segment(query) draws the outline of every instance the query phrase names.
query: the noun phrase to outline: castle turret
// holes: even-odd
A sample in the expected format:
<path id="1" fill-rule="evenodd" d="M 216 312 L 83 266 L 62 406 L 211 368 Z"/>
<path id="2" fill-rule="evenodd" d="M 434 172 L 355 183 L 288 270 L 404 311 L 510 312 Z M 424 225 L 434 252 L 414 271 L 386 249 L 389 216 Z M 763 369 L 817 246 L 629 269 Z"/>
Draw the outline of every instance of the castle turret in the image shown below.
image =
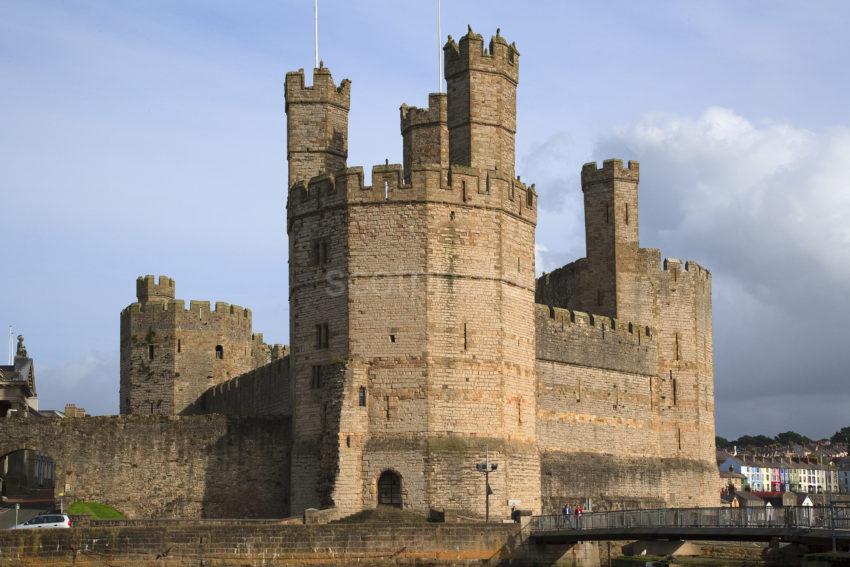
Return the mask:
<path id="1" fill-rule="evenodd" d="M 471 29 L 457 43 L 450 38 L 444 47 L 445 75 L 448 97 L 447 119 L 448 123 L 450 163 L 475 167 L 487 170 L 498 169 L 509 177 L 514 177 L 515 167 L 516 96 L 519 70 L 519 53 L 514 44 L 510 44 L 497 32 L 490 42 L 489 49 L 485 52 L 482 35 L 473 33 Z"/>
<path id="2" fill-rule="evenodd" d="M 348 113 L 350 105 L 350 83 L 347 79 L 342 81 L 338 87 L 334 84 L 330 71 L 321 65 L 313 71 L 313 85 L 306 88 L 303 69 L 287 73 L 285 81 L 285 94 L 287 121 L 287 158 L 289 162 L 289 186 L 317 175 L 336 172 L 345 168 L 348 149 Z"/>
<path id="3" fill-rule="evenodd" d="M 437 164 L 443 168 L 447 167 L 449 160 L 449 147 L 447 121 L 447 96 L 442 93 L 430 93 L 429 98 L 429 105 L 427 109 L 423 109 L 402 105 L 400 109 L 401 129 L 403 140 L 403 156 L 404 178 L 409 181 L 411 173 L 411 168 L 416 165 Z"/>
<path id="4" fill-rule="evenodd" d="M 603 315 L 634 320 L 634 313 L 623 312 L 623 294 L 627 292 L 626 282 L 619 280 L 629 276 L 636 268 L 635 264 L 638 247 L 638 200 L 639 164 L 631 160 L 625 167 L 621 160 L 613 159 L 604 161 L 602 168 L 598 168 L 596 162 L 584 164 L 581 177 L 584 198 L 587 258 L 592 273 L 591 278 L 597 284 L 594 290 L 583 290 L 596 295 L 583 301 L 583 307 Z"/>
<path id="5" fill-rule="evenodd" d="M 140 303 L 145 303 L 151 301 L 166 301 L 175 299 L 175 284 L 173 280 L 167 276 L 160 276 L 158 282 L 154 275 L 147 275 L 137 278 L 136 284 L 136 292 L 137 298 Z"/>

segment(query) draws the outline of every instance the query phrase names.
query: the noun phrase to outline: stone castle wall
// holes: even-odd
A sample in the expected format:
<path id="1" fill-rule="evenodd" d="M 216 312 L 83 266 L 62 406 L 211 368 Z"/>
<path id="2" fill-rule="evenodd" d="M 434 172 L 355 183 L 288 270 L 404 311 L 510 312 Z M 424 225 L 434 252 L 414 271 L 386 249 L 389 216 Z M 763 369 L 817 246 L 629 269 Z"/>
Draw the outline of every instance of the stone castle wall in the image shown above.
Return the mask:
<path id="1" fill-rule="evenodd" d="M 481 478 L 472 467 L 487 446 L 506 471 L 492 482 L 500 498 L 491 505 L 501 513 L 507 511 L 508 493 L 525 502 L 535 502 L 537 459 L 534 444 L 533 320 L 530 316 L 534 281 L 533 231 L 536 218 L 536 194 L 518 181 L 464 167 L 413 166 L 408 184 L 399 165 L 373 167 L 373 186 L 363 186 L 360 168 L 316 178 L 289 193 L 290 242 L 310 240 L 306 227 L 327 235 L 334 231 L 347 234 L 347 250 L 329 254 L 331 266 L 302 296 L 298 286 L 293 291 L 293 299 L 317 293 L 322 302 L 333 302 L 327 291 L 336 285 L 356 308 L 341 320 L 343 310 L 335 309 L 331 323 L 348 325 L 347 368 L 341 374 L 339 470 L 348 471 L 334 480 L 333 501 L 338 506 L 347 501 L 356 509 L 376 503 L 376 481 L 382 471 L 392 469 L 406 479 L 405 495 L 412 507 L 424 511 L 427 507 L 462 508 L 469 505 L 470 493 L 478 499 Z M 340 357 L 335 348 L 315 349 L 309 324 L 301 345 L 292 340 L 294 357 L 325 349 Z M 310 276 L 309 254 L 303 253 L 290 264 L 303 270 L 291 278 L 297 283 Z M 305 310 L 293 310 L 293 323 L 297 325 L 302 313 L 315 317 L 322 309 L 309 301 Z M 320 229 L 323 220 L 344 213 L 345 227 Z M 346 264 L 340 269 L 334 263 L 338 257 Z M 513 438 L 505 454 L 505 437 Z M 305 371 L 301 383 L 308 384 L 309 375 Z M 361 387 L 366 405 L 359 405 Z M 293 491 L 298 490 L 298 479 L 293 477 Z M 493 298 L 503 298 L 493 310 Z M 476 419 L 468 418 L 474 407 Z"/>
<path id="2" fill-rule="evenodd" d="M 716 467 L 701 454 L 678 447 L 678 439 L 670 439 L 670 418 L 680 400 L 674 401 L 658 376 L 658 346 L 656 332 L 649 328 L 604 317 L 537 305 L 538 442 L 541 454 L 543 509 L 554 514 L 566 502 L 581 503 L 591 499 L 595 511 L 614 508 L 711 505 L 715 494 L 708 484 L 717 474 Z"/>
<path id="3" fill-rule="evenodd" d="M 112 505 L 130 517 L 179 518 L 286 517 L 289 511 L 289 492 L 284 479 L 289 478 L 290 418 L 232 418 L 214 415 L 170 417 L 153 416 L 90 417 L 65 419 L 21 418 L 0 420 L 0 455 L 25 448 L 39 450 L 54 460 L 56 473 L 55 492 L 65 492 L 65 503 L 79 500 L 102 502 Z"/>
<path id="4" fill-rule="evenodd" d="M 289 357 L 286 356 L 234 378 L 210 388 L 184 410 L 183 415 L 215 413 L 232 416 L 263 416 L 278 415 L 291 416 L 292 412 L 289 369 Z"/>
<path id="5" fill-rule="evenodd" d="M 152 275 L 137 280 L 138 300 L 121 312 L 121 367 L 120 406 L 122 414 L 150 414 L 173 415 L 182 412 L 209 388 L 267 363 L 270 359 L 271 347 L 262 342 L 262 334 L 253 334 L 251 310 L 217 301 L 213 310 L 208 301 L 191 301 L 187 310 L 183 300 L 174 300 L 174 281 L 162 275 L 156 284 Z M 148 293 L 148 289 L 165 287 L 169 293 Z"/>
<path id="6" fill-rule="evenodd" d="M 717 501 L 712 487 L 718 477 L 714 460 L 714 432 L 711 274 L 695 263 L 668 259 L 661 262 L 659 250 L 639 247 L 639 224 L 637 204 L 639 165 L 633 161 L 626 166 L 619 160 L 607 160 L 600 169 L 594 162 L 582 168 L 582 184 L 585 200 L 587 256 L 537 279 L 536 301 L 551 306 L 594 312 L 628 321 L 628 329 L 641 331 L 634 336 L 651 339 L 652 352 L 646 352 L 642 363 L 622 353 L 602 353 L 585 339 L 574 343 L 573 350 L 584 354 L 583 364 L 593 367 L 597 375 L 593 380 L 605 400 L 613 398 L 627 399 L 625 407 L 615 402 L 579 412 L 575 418 L 583 422 L 584 433 L 576 436 L 585 445 L 571 449 L 588 453 L 603 453 L 613 458 L 628 457 L 635 467 L 634 457 L 662 458 L 669 466 L 659 471 L 666 480 L 660 485 L 654 476 L 636 472 L 634 477 L 650 480 L 639 494 L 661 499 L 669 505 L 710 505 Z M 542 387 L 552 375 L 569 381 L 575 389 L 576 371 L 569 365 L 537 361 Z M 538 357 L 559 359 L 571 352 L 567 342 L 561 342 L 544 354 L 538 346 Z M 546 400 L 558 391 L 541 388 L 539 404 L 563 407 L 564 400 Z M 538 327 L 538 339 L 551 336 L 551 323 Z M 606 484 L 600 495 L 618 493 Z M 563 438 L 555 444 L 562 450 L 570 444 Z M 555 460 L 568 461 L 571 456 L 562 454 Z M 609 373 L 613 369 L 631 376 Z M 615 474 L 595 478 L 618 478 Z M 617 323 L 619 329 L 627 328 L 624 323 Z M 605 320 L 590 314 L 591 320 Z"/>

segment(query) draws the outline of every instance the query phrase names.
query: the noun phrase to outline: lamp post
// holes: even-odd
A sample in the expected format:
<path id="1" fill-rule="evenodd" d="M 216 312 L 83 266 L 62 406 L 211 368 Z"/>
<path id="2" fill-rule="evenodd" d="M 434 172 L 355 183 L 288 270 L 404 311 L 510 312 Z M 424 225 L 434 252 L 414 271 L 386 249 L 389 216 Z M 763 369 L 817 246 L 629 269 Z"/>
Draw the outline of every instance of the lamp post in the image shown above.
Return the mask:
<path id="1" fill-rule="evenodd" d="M 829 499 L 830 513 L 830 525 L 832 549 L 834 554 L 837 550 L 837 546 L 835 528 L 834 505 L 832 494 L 833 494 L 832 487 L 832 474 L 834 463 L 830 460 L 827 472 L 827 483 Z"/>
<path id="2" fill-rule="evenodd" d="M 485 445 L 485 459 L 483 463 L 476 463 L 476 470 L 484 474 L 485 482 L 485 521 L 489 523 L 489 497 L 492 492 L 489 483 L 489 474 L 496 471 L 498 467 L 498 464 L 489 462 L 489 456 L 488 449 Z"/>

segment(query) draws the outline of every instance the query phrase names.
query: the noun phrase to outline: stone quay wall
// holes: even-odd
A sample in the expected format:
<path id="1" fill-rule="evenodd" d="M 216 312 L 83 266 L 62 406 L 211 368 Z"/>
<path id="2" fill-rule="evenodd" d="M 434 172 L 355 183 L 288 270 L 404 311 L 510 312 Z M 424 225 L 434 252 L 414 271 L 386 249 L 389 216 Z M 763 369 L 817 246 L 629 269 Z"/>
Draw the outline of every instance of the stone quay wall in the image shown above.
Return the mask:
<path id="1" fill-rule="evenodd" d="M 419 525 L 375 524 L 336 524 L 316 526 L 255 524 L 236 522 L 229 525 L 191 525 L 160 527 L 99 527 L 38 531 L 6 531 L 0 533 L 0 566 L 30 567 L 49 565 L 74 565 L 78 567 L 146 567 L 153 565 L 164 567 L 196 567 L 200 565 L 237 565 L 241 567 L 321 565 L 476 565 L 501 555 L 519 530 L 518 524 Z"/>

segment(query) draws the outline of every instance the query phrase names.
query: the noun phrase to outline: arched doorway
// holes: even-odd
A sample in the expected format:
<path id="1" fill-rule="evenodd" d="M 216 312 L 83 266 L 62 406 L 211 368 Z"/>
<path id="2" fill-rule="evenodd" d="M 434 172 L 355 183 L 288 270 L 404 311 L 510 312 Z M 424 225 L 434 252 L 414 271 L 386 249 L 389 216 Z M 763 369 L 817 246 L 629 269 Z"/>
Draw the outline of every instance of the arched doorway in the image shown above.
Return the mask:
<path id="1" fill-rule="evenodd" d="M 378 480 L 378 504 L 402 508 L 401 478 L 397 473 L 387 470 L 382 473 Z"/>

